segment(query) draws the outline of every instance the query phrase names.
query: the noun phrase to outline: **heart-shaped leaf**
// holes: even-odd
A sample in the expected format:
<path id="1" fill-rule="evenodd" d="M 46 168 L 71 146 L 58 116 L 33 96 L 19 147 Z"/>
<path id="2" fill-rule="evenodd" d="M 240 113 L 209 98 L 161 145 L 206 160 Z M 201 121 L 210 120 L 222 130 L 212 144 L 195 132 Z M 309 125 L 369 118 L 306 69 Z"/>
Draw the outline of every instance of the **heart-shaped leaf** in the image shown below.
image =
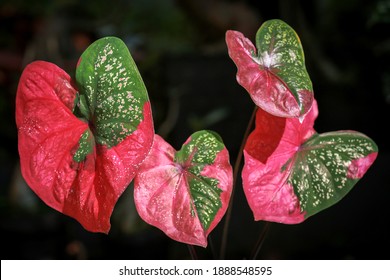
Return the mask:
<path id="1" fill-rule="evenodd" d="M 137 210 L 143 220 L 160 229 L 171 238 L 177 241 L 207 247 L 207 235 L 215 228 L 225 213 L 229 202 L 232 188 L 232 170 L 229 160 L 229 154 L 220 137 L 212 131 L 200 131 L 193 134 L 183 145 L 180 151 L 176 151 L 159 136 L 155 135 L 154 143 L 150 153 L 142 165 L 135 179 L 134 197 Z"/>
<path id="2" fill-rule="evenodd" d="M 250 40 L 244 37 L 242 33 L 230 30 L 226 32 L 226 41 L 229 55 L 236 65 L 238 70 L 237 75 L 237 82 L 247 90 L 255 104 L 267 112 L 276 116 L 285 117 L 300 117 L 307 113 L 312 106 L 313 98 L 313 92 L 311 80 L 306 70 L 303 50 L 301 44 L 299 37 L 293 29 L 283 21 L 275 19 L 264 22 L 257 32 L 256 37 L 256 42 L 257 50 Z"/>
<path id="3" fill-rule="evenodd" d="M 276 117 L 259 108 L 256 114 L 256 128 L 248 138 L 244 151 L 245 163 L 242 173 L 244 191 L 248 202 L 254 214 L 255 220 L 264 220 L 290 224 L 300 223 L 307 218 L 336 203 L 344 197 L 364 174 L 376 159 L 378 149 L 374 141 L 359 132 L 351 131 L 341 131 L 318 134 L 313 129 L 314 121 L 318 114 L 316 101 L 302 122 L 297 119 Z"/>
<path id="4" fill-rule="evenodd" d="M 135 64 L 125 44 L 119 38 L 107 37 L 94 42 L 82 55 L 75 73 L 79 92 L 73 87 L 69 75 L 54 64 L 41 61 L 33 62 L 25 68 L 20 79 L 16 99 L 16 121 L 18 129 L 18 141 L 22 173 L 27 183 L 47 205 L 78 220 L 88 231 L 108 233 L 110 226 L 110 217 L 117 200 L 134 177 L 139 166 L 148 153 L 152 145 L 154 132 L 151 110 L 146 89 Z"/>

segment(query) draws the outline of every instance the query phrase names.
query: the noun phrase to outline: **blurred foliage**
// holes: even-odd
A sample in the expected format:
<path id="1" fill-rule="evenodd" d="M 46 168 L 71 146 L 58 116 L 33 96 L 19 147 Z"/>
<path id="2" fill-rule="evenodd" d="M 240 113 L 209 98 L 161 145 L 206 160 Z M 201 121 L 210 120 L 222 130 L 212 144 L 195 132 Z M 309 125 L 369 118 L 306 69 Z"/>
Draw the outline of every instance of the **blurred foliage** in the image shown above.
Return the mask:
<path id="1" fill-rule="evenodd" d="M 368 20 L 368 26 L 372 26 L 376 24 L 390 24 L 390 1 L 386 0 L 381 0 L 383 1 L 379 1 L 374 5 L 371 13 Z"/>
<path id="2" fill-rule="evenodd" d="M 131 46 L 133 44 L 140 44 L 152 52 L 175 52 L 189 49 L 191 50 L 196 40 L 195 30 L 182 11 L 176 7 L 173 0 L 156 1 L 154 0 L 120 0 L 112 1 L 98 0 L 94 1 L 90 0 L 83 1 L 73 0 L 59 0 L 53 1 L 47 0 L 35 0 L 31 1 L 21 0 L 14 1 L 6 0 L 2 0 L 3 13 L 9 13 L 20 14 L 28 18 L 43 19 L 50 19 L 52 23 L 55 21 L 63 22 L 68 21 L 66 24 L 73 29 L 78 28 L 83 31 L 91 32 L 100 37 L 104 36 L 113 35 L 119 36 Z"/>

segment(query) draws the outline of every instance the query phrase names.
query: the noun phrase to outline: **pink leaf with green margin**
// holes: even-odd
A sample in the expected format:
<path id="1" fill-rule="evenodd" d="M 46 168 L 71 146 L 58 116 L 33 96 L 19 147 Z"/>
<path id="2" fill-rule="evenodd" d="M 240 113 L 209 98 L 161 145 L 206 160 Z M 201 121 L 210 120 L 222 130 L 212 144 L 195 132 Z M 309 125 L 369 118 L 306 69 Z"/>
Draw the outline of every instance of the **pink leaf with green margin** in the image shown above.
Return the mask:
<path id="1" fill-rule="evenodd" d="M 232 170 L 229 160 L 229 154 L 218 135 L 209 131 L 201 131 L 193 134 L 183 145 L 180 151 L 176 151 L 158 135 L 156 135 L 151 152 L 142 165 L 134 181 L 134 198 L 137 210 L 142 219 L 148 223 L 160 229 L 171 238 L 180 242 L 207 247 L 207 237 L 219 222 L 225 213 L 228 205 L 232 189 Z"/>
<path id="2" fill-rule="evenodd" d="M 245 38 L 243 34 L 237 31 L 228 30 L 226 33 L 226 41 L 229 55 L 236 65 L 238 70 L 237 75 L 237 82 L 247 90 L 255 104 L 267 112 L 276 116 L 285 117 L 300 117 L 306 114 L 309 110 L 313 101 L 313 93 L 312 84 L 309 76 L 306 70 L 303 50 L 298 36 L 292 28 L 284 22 L 280 20 L 268 20 L 259 29 L 256 35 L 256 40 L 257 52 L 255 47 L 249 39 Z"/>
<path id="3" fill-rule="evenodd" d="M 42 61 L 33 62 L 25 68 L 20 79 L 16 99 L 16 121 L 18 129 L 18 142 L 22 174 L 27 183 L 40 198 L 49 206 L 78 220 L 88 231 L 109 233 L 110 225 L 110 217 L 118 199 L 134 177 L 139 166 L 145 158 L 152 145 L 154 133 L 151 109 L 146 90 L 136 66 L 124 43 L 117 38 L 107 37 L 94 42 L 82 55 L 76 73 L 79 91 L 74 87 L 68 74 L 54 64 Z"/>
<path id="4" fill-rule="evenodd" d="M 352 131 L 341 131 L 318 134 L 313 129 L 314 122 L 318 114 L 317 105 L 315 101 L 312 107 L 305 117 L 302 123 L 297 119 L 276 117 L 259 108 L 256 115 L 256 128 L 249 136 L 244 150 L 245 164 L 242 172 L 243 186 L 247 200 L 254 214 L 255 220 L 264 220 L 288 224 L 296 224 L 336 203 L 344 197 L 364 174 L 372 164 L 376 158 L 378 150 L 376 144 L 368 137 L 358 132 Z"/>

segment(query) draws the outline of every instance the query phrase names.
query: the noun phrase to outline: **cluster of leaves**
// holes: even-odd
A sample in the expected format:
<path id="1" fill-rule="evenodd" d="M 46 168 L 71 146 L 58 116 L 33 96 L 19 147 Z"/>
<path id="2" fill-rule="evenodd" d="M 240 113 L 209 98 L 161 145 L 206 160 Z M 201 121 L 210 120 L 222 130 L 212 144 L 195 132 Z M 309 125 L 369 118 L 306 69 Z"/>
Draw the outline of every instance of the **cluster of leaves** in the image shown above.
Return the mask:
<path id="1" fill-rule="evenodd" d="M 298 36 L 290 26 L 279 20 L 272 20 L 264 23 L 259 29 L 256 35 L 256 47 L 238 31 L 229 31 L 225 34 L 230 56 L 237 66 L 237 81 L 246 89 L 257 106 L 255 130 L 249 135 L 244 150 L 245 164 L 242 172 L 243 186 L 247 199 L 256 219 L 292 224 L 298 223 L 326 208 L 334 204 L 344 197 L 365 173 L 376 158 L 378 149 L 374 141 L 361 133 L 353 131 L 341 131 L 318 134 L 313 128 L 318 112 L 311 81 L 306 69 L 303 50 Z"/>
<path id="2" fill-rule="evenodd" d="M 125 44 L 119 38 L 107 37 L 95 41 L 82 55 L 78 63 L 74 82 L 63 70 L 48 62 L 36 61 L 27 66 L 21 76 L 16 96 L 16 118 L 22 174 L 30 187 L 49 206 L 78 220 L 87 231 L 108 233 L 110 229 L 110 218 L 117 200 L 134 178 L 134 198 L 137 210 L 142 219 L 164 231 L 168 236 L 177 241 L 207 247 L 207 237 L 220 221 L 226 212 L 233 188 L 233 171 L 229 161 L 229 154 L 220 136 L 213 131 L 199 131 L 192 134 L 178 152 L 161 137 L 155 134 L 150 103 L 145 85 Z M 237 81 L 246 89 L 257 106 L 255 128 L 246 140 L 244 151 L 245 163 L 242 171 L 243 187 L 255 219 L 287 223 L 298 223 L 339 201 L 364 174 L 377 157 L 377 147 L 371 139 L 359 132 L 343 131 L 319 134 L 312 128 L 318 112 L 310 79 L 305 67 L 302 46 L 294 30 L 283 21 L 271 20 L 261 26 L 256 37 L 257 50 L 250 41 L 237 31 L 227 31 L 226 38 L 230 56 L 238 68 Z"/>

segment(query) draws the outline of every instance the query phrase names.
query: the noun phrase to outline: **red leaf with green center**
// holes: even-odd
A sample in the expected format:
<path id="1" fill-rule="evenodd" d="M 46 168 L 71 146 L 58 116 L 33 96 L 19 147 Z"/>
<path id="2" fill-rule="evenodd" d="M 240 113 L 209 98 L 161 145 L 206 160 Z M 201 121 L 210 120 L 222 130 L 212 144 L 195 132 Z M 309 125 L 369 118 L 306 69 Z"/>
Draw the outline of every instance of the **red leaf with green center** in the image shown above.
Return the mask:
<path id="1" fill-rule="evenodd" d="M 150 150 L 153 140 L 154 132 L 150 105 L 145 87 L 136 66 L 123 42 L 117 38 L 107 37 L 94 42 L 82 55 L 76 73 L 76 79 L 79 91 L 73 87 L 69 75 L 54 64 L 41 61 L 34 62 L 27 66 L 21 76 L 16 97 L 16 121 L 18 129 L 18 142 L 22 173 L 27 183 L 44 202 L 51 207 L 78 220 L 88 231 L 108 233 L 110 226 L 110 217 L 117 200 L 134 177 L 139 166 Z"/>
<path id="2" fill-rule="evenodd" d="M 302 123 L 297 119 L 276 117 L 258 108 L 256 116 L 256 128 L 248 138 L 244 151 L 245 162 L 242 174 L 244 191 L 248 202 L 254 214 L 255 220 L 264 220 L 290 224 L 300 223 L 309 217 L 335 204 L 345 196 L 365 173 L 372 164 L 376 158 L 378 150 L 376 144 L 368 137 L 358 132 L 352 131 L 341 131 L 318 134 L 313 129 L 314 121 L 318 114 L 316 102 L 314 102 L 312 108 L 305 117 Z"/>
<path id="3" fill-rule="evenodd" d="M 139 171 L 135 179 L 134 198 L 138 212 L 143 220 L 165 232 L 169 237 L 177 241 L 207 247 L 207 235 L 215 228 L 225 213 L 229 202 L 232 188 L 232 170 L 229 160 L 228 152 L 219 136 L 209 131 L 201 131 L 193 134 L 182 147 L 180 151 L 176 151 L 158 135 L 156 135 L 152 149 Z"/>
<path id="4" fill-rule="evenodd" d="M 238 70 L 237 75 L 237 82 L 247 90 L 255 104 L 267 112 L 276 116 L 285 117 L 301 117 L 309 111 L 313 101 L 313 92 L 311 80 L 306 70 L 303 50 L 298 36 L 292 28 L 281 20 L 271 20 L 265 22 L 259 29 L 256 35 L 256 42 L 257 50 L 250 40 L 244 37 L 242 33 L 230 30 L 226 32 L 226 39 L 229 55 L 236 65 Z"/>

